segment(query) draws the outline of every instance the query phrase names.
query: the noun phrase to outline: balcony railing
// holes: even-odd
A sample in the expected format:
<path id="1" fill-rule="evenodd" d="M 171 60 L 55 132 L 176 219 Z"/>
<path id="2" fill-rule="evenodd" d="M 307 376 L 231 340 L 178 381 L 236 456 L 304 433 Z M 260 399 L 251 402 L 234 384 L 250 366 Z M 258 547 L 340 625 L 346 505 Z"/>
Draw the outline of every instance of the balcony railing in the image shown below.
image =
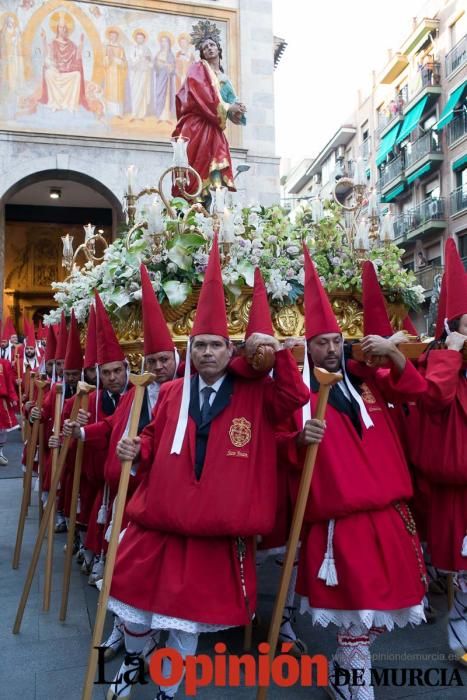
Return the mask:
<path id="1" fill-rule="evenodd" d="M 400 154 L 398 157 L 386 164 L 380 175 L 380 180 L 381 188 L 384 188 L 390 182 L 398 177 L 402 176 L 403 168 L 403 160 Z"/>
<path id="2" fill-rule="evenodd" d="M 408 214 L 403 214 L 398 217 L 394 219 L 394 230 L 395 240 L 400 239 L 405 240 L 406 235 L 410 229 L 410 224 L 409 226 L 410 219 Z"/>
<path id="3" fill-rule="evenodd" d="M 360 146 L 360 155 L 364 160 L 368 160 L 369 156 L 371 152 L 371 137 L 368 137 L 368 138 L 364 140 Z"/>
<path id="4" fill-rule="evenodd" d="M 445 198 L 427 198 L 414 208 L 407 212 L 408 222 L 407 234 L 426 224 L 433 221 L 443 221 L 445 218 Z"/>
<path id="5" fill-rule="evenodd" d="M 445 200 L 442 198 L 428 198 L 422 202 L 416 207 L 405 212 L 394 220 L 394 230 L 396 243 L 398 239 L 405 240 L 407 235 L 421 226 L 432 221 L 443 221 L 445 218 Z M 427 286 L 422 283 L 425 288 Z"/>
<path id="6" fill-rule="evenodd" d="M 439 265 L 429 264 L 425 266 L 420 268 L 415 271 L 415 275 L 417 279 L 417 283 L 421 285 L 426 292 L 432 290 L 434 286 L 435 280 L 438 276 L 443 274 L 444 270 L 443 266 Z"/>
<path id="7" fill-rule="evenodd" d="M 406 148 L 406 154 L 405 158 L 406 162 L 406 168 L 409 168 L 428 154 L 437 154 L 441 153 L 441 146 L 438 138 L 433 132 L 428 132 L 414 142 L 408 144 Z"/>
<path id="8" fill-rule="evenodd" d="M 448 124 L 447 129 L 447 139 L 448 145 L 451 145 L 462 137 L 467 134 L 467 113 L 464 111 L 461 115 L 455 118 Z"/>
<path id="9" fill-rule="evenodd" d="M 445 72 L 447 77 L 465 63 L 467 62 L 467 33 L 453 48 L 445 57 Z"/>
<path id="10" fill-rule="evenodd" d="M 451 216 L 456 214 L 462 211 L 467 210 L 467 184 L 459 187 L 452 192 L 450 196 L 450 206 Z"/>

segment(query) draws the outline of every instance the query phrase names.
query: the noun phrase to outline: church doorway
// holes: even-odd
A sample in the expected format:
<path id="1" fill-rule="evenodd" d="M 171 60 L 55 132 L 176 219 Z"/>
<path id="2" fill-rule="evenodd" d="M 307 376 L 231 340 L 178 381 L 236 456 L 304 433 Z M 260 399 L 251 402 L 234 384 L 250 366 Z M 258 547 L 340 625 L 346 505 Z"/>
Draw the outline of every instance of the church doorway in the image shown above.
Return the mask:
<path id="1" fill-rule="evenodd" d="M 10 316 L 18 331 L 22 334 L 24 317 L 33 321 L 36 327 L 45 314 L 56 305 L 53 295 L 52 282 L 64 280 L 68 274 L 66 268 L 62 266 L 63 236 L 70 234 L 73 238 L 74 250 L 84 241 L 84 226 L 90 223 L 109 243 L 114 239 L 118 224 L 122 217 L 121 204 L 112 192 L 98 181 L 83 174 L 56 170 L 31 175 L 16 183 L 4 196 L 4 264 L 3 317 Z"/>

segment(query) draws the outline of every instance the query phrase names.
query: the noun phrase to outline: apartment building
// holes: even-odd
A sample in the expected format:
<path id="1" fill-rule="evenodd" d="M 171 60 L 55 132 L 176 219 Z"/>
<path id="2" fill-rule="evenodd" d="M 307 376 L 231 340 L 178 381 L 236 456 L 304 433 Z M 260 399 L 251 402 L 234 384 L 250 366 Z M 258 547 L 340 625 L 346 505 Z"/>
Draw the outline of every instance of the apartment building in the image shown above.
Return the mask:
<path id="1" fill-rule="evenodd" d="M 425 6 L 430 15 L 414 20 L 409 36 L 396 52 L 390 52 L 386 66 L 379 74 L 373 74 L 373 84 L 365 97 L 359 93 L 354 113 L 327 143 L 315 159 L 304 161 L 286 177 L 285 204 L 316 193 L 319 186 L 321 198 L 328 198 L 337 180 L 347 175 L 351 176 L 357 159 L 363 158 L 368 185 L 376 188 L 382 213 L 389 208 L 394 218 L 395 240 L 404 250 L 403 265 L 413 270 L 426 291 L 427 303 L 443 269 L 443 240 L 450 235 L 454 235 L 467 268 L 467 12 L 463 1 L 448 2 L 436 1 Z"/>

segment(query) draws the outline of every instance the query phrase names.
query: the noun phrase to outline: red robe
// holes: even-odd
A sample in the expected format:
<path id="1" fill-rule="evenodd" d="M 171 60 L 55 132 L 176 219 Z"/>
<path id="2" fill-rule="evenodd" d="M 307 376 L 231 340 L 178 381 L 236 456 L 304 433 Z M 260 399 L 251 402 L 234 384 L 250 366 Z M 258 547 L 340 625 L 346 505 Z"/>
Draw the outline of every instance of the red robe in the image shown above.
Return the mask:
<path id="1" fill-rule="evenodd" d="M 98 446 L 85 442 L 83 453 L 82 472 L 80 486 L 80 513 L 78 517 L 79 522 L 88 526 L 85 546 L 96 554 L 100 554 L 104 541 L 104 525 L 98 524 L 97 519 L 103 498 L 105 485 L 104 466 L 106 460 L 108 445 L 103 443 Z M 98 407 L 96 416 L 96 394 L 94 390 L 89 396 L 89 405 L 88 410 L 90 414 L 88 431 L 92 424 L 102 421 L 109 416 L 104 411 L 102 398 L 105 390 L 99 389 Z"/>
<path id="2" fill-rule="evenodd" d="M 118 443 L 126 429 L 132 405 L 134 394 L 134 386 L 122 397 L 114 414 L 85 427 L 85 444 L 89 451 L 97 450 L 101 453 L 105 450 L 106 454 L 104 466 L 104 479 L 110 490 L 107 523 L 110 524 L 113 502 L 118 490 L 121 472 L 121 463 L 117 456 L 116 449 Z M 142 479 L 138 473 L 135 477 L 131 474 L 128 486 L 127 501 L 133 494 Z M 129 523 L 124 514 L 122 529 Z M 99 491 L 101 502 L 103 491 Z"/>
<path id="3" fill-rule="evenodd" d="M 347 365 L 349 372 L 363 380 L 361 395 L 374 425 L 367 429 L 362 425 L 362 439 L 348 415 L 328 404 L 326 415 L 326 432 L 319 448 L 306 509 L 298 576 L 297 593 L 308 597 L 311 607 L 338 610 L 394 610 L 421 604 L 425 589 L 422 579 L 425 575 L 422 552 L 417 536 L 409 533 L 394 504 L 407 501 L 412 495 L 411 481 L 395 426 L 390 417 L 387 402 L 394 402 L 398 395 L 403 400 L 410 394 L 423 389 L 420 376 L 409 362 L 403 372 L 392 385 L 388 373 L 374 370 L 350 361 Z M 329 586 L 317 576 L 325 555 L 329 519 L 335 519 L 333 546 L 338 585 Z M 296 416 L 296 432 L 289 436 L 289 462 L 292 467 L 302 469 L 306 449 L 297 447 L 295 438 L 302 427 L 301 414 Z M 312 393 L 312 414 L 317 402 L 318 393 Z"/>
<path id="4" fill-rule="evenodd" d="M 436 350 L 429 353 L 425 374 L 426 392 L 418 401 L 420 412 L 420 424 L 418 450 L 418 467 L 431 485 L 430 503 L 427 538 L 433 565 L 443 570 L 454 571 L 467 570 L 467 557 L 461 555 L 463 538 L 467 533 L 467 381 L 461 353 L 450 350 Z"/>
<path id="5" fill-rule="evenodd" d="M 212 75 L 205 61 L 201 61 L 193 64 L 189 67 L 186 79 L 176 96 L 176 103 L 177 125 L 172 135 L 174 137 L 183 136 L 189 139 L 187 151 L 189 165 L 200 174 L 204 187 L 209 186 L 210 174 L 214 171 L 220 171 L 223 184 L 231 190 L 235 191 L 229 146 L 224 131 L 226 127 L 227 109 L 229 105 L 225 106 L 217 87 L 213 82 Z M 196 182 L 192 177 L 186 189 L 190 194 L 196 190 Z M 173 191 L 174 196 L 180 195 L 178 188 L 174 186 Z"/>
<path id="6" fill-rule="evenodd" d="M 11 430 L 17 427 L 18 423 L 16 418 L 15 411 L 18 399 L 15 386 L 15 376 L 10 362 L 7 360 L 0 359 L 0 430 Z"/>
<path id="7" fill-rule="evenodd" d="M 132 606 L 164 615 L 217 625 L 242 625 L 249 621 L 256 605 L 256 572 L 251 535 L 267 531 L 274 523 L 276 483 L 276 454 L 274 426 L 307 401 L 308 394 L 290 352 L 285 350 L 276 354 L 275 381 L 267 377 L 251 381 L 235 376 L 229 401 L 211 422 L 201 479 L 197 480 L 194 473 L 196 424 L 190 415 L 180 456 L 169 454 L 179 411 L 183 379 L 162 386 L 153 420 L 142 433 L 141 466 L 145 477 L 127 507 L 131 522 L 119 547 L 111 591 L 112 596 Z M 242 589 L 236 541 L 241 534 L 246 536 L 245 580 L 247 600 Z"/>

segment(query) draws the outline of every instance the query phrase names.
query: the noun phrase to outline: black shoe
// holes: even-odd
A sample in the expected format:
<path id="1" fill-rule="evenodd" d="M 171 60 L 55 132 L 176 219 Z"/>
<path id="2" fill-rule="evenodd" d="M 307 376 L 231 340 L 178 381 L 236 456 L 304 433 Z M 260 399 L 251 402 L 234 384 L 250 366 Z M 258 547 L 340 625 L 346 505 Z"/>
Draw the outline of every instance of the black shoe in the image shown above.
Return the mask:
<path id="1" fill-rule="evenodd" d="M 160 690 L 159 691 L 156 697 L 156 700 L 173 700 L 174 696 L 170 696 L 168 695 L 164 692 Z"/>

